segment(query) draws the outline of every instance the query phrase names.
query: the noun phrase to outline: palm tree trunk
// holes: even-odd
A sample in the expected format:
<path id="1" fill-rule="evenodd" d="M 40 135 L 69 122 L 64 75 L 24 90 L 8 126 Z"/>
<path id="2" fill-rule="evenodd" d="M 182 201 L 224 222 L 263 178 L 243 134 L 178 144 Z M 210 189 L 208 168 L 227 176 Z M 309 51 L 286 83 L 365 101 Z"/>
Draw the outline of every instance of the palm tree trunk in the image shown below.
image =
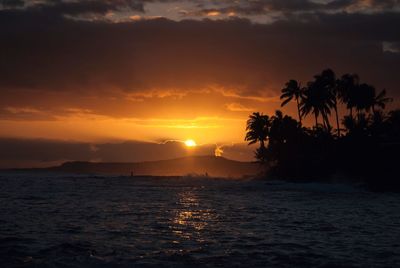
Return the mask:
<path id="1" fill-rule="evenodd" d="M 330 125 L 329 120 L 327 114 L 323 113 L 322 115 L 323 119 L 324 127 L 327 131 L 328 130 L 330 129 Z"/>
<path id="2" fill-rule="evenodd" d="M 260 156 L 259 160 L 262 162 L 260 163 L 264 163 L 265 161 L 265 147 L 264 140 L 260 140 L 260 147 L 259 151 L 260 153 L 259 158 Z"/>
<path id="3" fill-rule="evenodd" d="M 317 130 L 318 124 L 318 118 L 317 114 L 313 114 L 315 115 L 315 127 Z"/>
<path id="4" fill-rule="evenodd" d="M 335 111 L 336 118 L 337 128 L 337 134 L 339 138 L 340 136 L 340 132 L 339 119 L 337 107 L 337 103 L 336 102 L 334 107 Z"/>
<path id="5" fill-rule="evenodd" d="M 331 130 L 329 129 L 331 128 L 329 120 L 328 115 L 325 115 L 326 120 L 327 130 Z"/>
<path id="6" fill-rule="evenodd" d="M 302 124 L 302 117 L 301 119 L 300 109 L 298 97 L 296 97 L 297 106 L 299 121 L 301 127 Z"/>

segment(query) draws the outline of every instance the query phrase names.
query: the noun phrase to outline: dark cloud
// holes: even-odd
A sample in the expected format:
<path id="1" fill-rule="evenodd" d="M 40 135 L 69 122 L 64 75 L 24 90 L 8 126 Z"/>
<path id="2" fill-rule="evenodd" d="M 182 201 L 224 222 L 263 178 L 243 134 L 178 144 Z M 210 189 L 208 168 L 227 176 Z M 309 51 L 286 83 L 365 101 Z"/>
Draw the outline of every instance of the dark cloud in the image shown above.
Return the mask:
<path id="1" fill-rule="evenodd" d="M 304 38 L 337 38 L 342 41 L 352 40 L 362 42 L 374 41 L 381 42 L 387 40 L 395 41 L 400 39 L 398 27 L 397 26 L 400 21 L 400 13 L 396 12 L 386 12 L 375 14 L 351 14 L 347 13 L 327 14 L 321 13 L 294 15 L 290 17 L 290 20 L 279 21 L 269 28 L 276 33 L 292 33 L 298 36 L 304 36 Z"/>
<path id="2" fill-rule="evenodd" d="M 24 1 L 22 0 L 0 0 L 0 7 L 7 8 L 16 8 L 24 6 Z"/>
<path id="3" fill-rule="evenodd" d="M 322 1 L 318 2 L 309 0 L 253 0 L 255 1 L 240 0 L 236 1 L 226 0 L 215 1 L 211 0 L 186 0 L 187 4 L 193 4 L 190 11 L 180 12 L 185 16 L 191 15 L 198 16 L 208 15 L 208 13 L 217 11 L 222 14 L 226 14 L 233 13 L 243 15 L 267 15 L 272 12 L 281 12 L 285 14 L 308 12 L 317 12 L 321 11 L 332 12 L 373 12 L 386 10 L 387 11 L 400 7 L 399 0 L 344 0 Z M 88 13 L 104 15 L 110 11 L 134 11 L 145 12 L 144 6 L 149 3 L 155 4 L 170 3 L 178 2 L 174 0 L 81 0 L 77 1 L 57 0 L 45 0 L 36 2 L 19 0 L 0 0 L 0 6 L 7 8 L 20 8 L 24 6 L 27 9 L 33 9 L 50 10 L 54 13 L 74 16 Z"/>
<path id="4" fill-rule="evenodd" d="M 373 74 L 380 83 L 382 79 L 380 70 L 385 70 L 386 78 L 394 71 L 391 62 L 397 63 L 397 57 L 388 60 L 382 52 L 382 42 L 399 42 L 400 13 L 364 14 L 318 14 L 298 16 L 268 25 L 255 25 L 246 20 L 211 21 L 187 21 L 175 22 L 164 19 L 126 23 L 116 23 L 73 21 L 42 11 L 0 11 L 1 60 L 0 65 L 0 89 L 18 88 L 48 90 L 79 89 L 98 89 L 104 86 L 112 86 L 132 91 L 153 88 L 199 88 L 212 84 L 218 84 L 230 87 L 245 87 L 254 91 L 269 87 L 274 89 L 287 77 L 309 75 L 328 65 L 334 68 L 348 66 L 354 69 L 337 69 L 338 72 L 350 71 Z M 370 60 L 374 60 L 374 64 L 367 64 Z"/>
<path id="5" fill-rule="evenodd" d="M 244 0 L 240 1 L 221 1 L 212 8 L 203 4 L 201 9 L 194 12 L 194 14 L 201 15 L 206 15 L 212 12 L 218 12 L 222 14 L 228 14 L 233 13 L 241 15 L 265 15 L 274 12 L 280 12 L 287 15 L 290 15 L 294 13 L 298 13 L 331 12 L 349 12 L 349 13 L 366 11 L 373 12 L 385 10 L 388 11 L 396 7 L 400 7 L 400 3 L 396 0 L 372 0 L 368 1 L 362 0 L 337 0 L 322 2 L 318 2 L 307 0 L 269 0 L 247 1 Z"/>
<path id="6" fill-rule="evenodd" d="M 86 160 L 91 158 L 92 154 L 89 144 L 46 140 L 31 140 L 7 138 L 0 138 L 0 161 L 25 161 L 50 162 L 68 159 Z"/>
<path id="7" fill-rule="evenodd" d="M 63 15 L 76 15 L 88 13 L 105 14 L 110 11 L 120 10 L 124 10 L 144 11 L 143 6 L 143 1 L 137 0 L 92 0 L 70 1 L 61 0 L 41 1 L 34 2 L 30 1 L 16 0 L 0 0 L 0 6 L 7 8 L 19 8 L 23 7 L 27 10 L 31 11 L 36 10 L 47 12 L 54 14 Z"/>
<path id="8" fill-rule="evenodd" d="M 330 9 L 331 5 L 334 3 L 338 4 L 338 8 L 342 8 L 350 1 L 339 1 L 342 2 L 347 2 L 345 3 L 337 3 L 337 1 L 334 1 L 328 4 L 323 4 L 310 1 L 306 0 L 260 0 L 262 1 L 247 2 L 247 1 L 243 4 L 237 6 L 233 5 L 234 11 L 240 14 L 244 14 L 248 15 L 255 14 L 264 14 L 267 12 L 275 11 L 288 12 L 295 12 L 308 11 L 312 10 L 315 11 L 323 9 Z"/>
<path id="9" fill-rule="evenodd" d="M 76 15 L 88 13 L 105 14 L 110 11 L 127 9 L 137 11 L 144 12 L 143 5 L 140 1 L 124 0 L 97 0 L 85 1 L 67 2 L 59 0 L 57 1 L 53 1 L 40 5 L 34 7 L 36 8 L 43 9 L 46 11 L 67 15 Z"/>

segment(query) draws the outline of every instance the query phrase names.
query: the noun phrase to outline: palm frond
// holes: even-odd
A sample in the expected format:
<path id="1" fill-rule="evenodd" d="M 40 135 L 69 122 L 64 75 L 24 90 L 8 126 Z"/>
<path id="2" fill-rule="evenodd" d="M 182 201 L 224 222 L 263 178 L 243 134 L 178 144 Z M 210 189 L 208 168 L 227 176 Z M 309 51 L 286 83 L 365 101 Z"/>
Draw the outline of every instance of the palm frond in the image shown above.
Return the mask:
<path id="1" fill-rule="evenodd" d="M 293 98 L 293 96 L 292 96 L 288 98 L 282 102 L 281 107 L 282 107 L 289 103 Z"/>

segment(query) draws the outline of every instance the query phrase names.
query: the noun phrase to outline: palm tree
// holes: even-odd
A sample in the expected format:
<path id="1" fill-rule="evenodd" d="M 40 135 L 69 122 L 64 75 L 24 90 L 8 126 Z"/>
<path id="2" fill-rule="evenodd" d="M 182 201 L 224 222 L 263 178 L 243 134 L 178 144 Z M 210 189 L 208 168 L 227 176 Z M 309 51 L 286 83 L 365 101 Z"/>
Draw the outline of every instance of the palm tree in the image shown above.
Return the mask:
<path id="1" fill-rule="evenodd" d="M 386 97 L 386 91 L 384 88 L 379 94 L 375 96 L 371 105 L 372 110 L 375 115 L 376 110 L 375 109 L 376 105 L 377 106 L 382 109 L 385 109 L 387 103 L 392 102 L 393 100 L 392 98 Z"/>
<path id="2" fill-rule="evenodd" d="M 268 138 L 270 125 L 270 120 L 268 116 L 261 113 L 255 112 L 248 117 L 246 128 L 247 133 L 246 134 L 245 141 L 249 141 L 249 145 L 259 142 L 260 146 L 256 154 L 257 158 L 263 162 L 265 159 L 264 153 L 266 149 L 265 146 L 265 142 Z"/>
<path id="3" fill-rule="evenodd" d="M 368 84 L 364 83 L 357 86 L 356 89 L 354 101 L 355 107 L 357 111 L 357 116 L 360 121 L 361 119 L 361 115 L 363 111 L 368 112 L 369 112 L 373 105 L 375 97 L 376 97 L 376 91 L 374 87 Z"/>
<path id="4" fill-rule="evenodd" d="M 384 109 L 387 103 L 391 102 L 394 99 L 387 97 L 386 96 L 386 89 L 382 90 L 379 94 L 376 94 L 376 88 L 368 84 L 363 83 L 357 87 L 357 92 L 355 102 L 355 106 L 357 109 L 358 113 L 360 113 L 364 110 L 366 112 L 371 112 L 375 113 L 376 111 L 375 107 L 378 107 L 382 109 Z"/>
<path id="5" fill-rule="evenodd" d="M 309 82 L 307 87 L 305 91 L 304 92 L 304 96 L 302 100 L 300 105 L 301 115 L 302 117 L 306 117 L 309 113 L 313 113 L 315 118 L 315 128 L 319 127 L 318 126 L 318 117 L 320 113 L 320 111 L 317 107 L 317 102 L 318 104 L 317 98 L 315 92 L 315 88 L 311 82 Z"/>
<path id="6" fill-rule="evenodd" d="M 330 115 L 330 108 L 334 106 L 334 96 L 332 91 L 328 85 L 327 81 L 331 81 L 326 79 L 328 70 L 326 70 L 320 74 L 322 75 L 316 75 L 314 81 L 308 83 L 307 87 L 303 93 L 303 97 L 300 105 L 301 107 L 300 109 L 303 117 L 311 113 L 313 113 L 315 117 L 315 123 L 316 129 L 318 126 L 318 118 L 320 114 L 323 120 L 323 124 L 327 131 L 330 127 L 328 116 Z"/>
<path id="7" fill-rule="evenodd" d="M 286 154 L 290 154 L 294 153 L 299 143 L 301 143 L 299 139 L 302 132 L 302 130 L 299 126 L 298 121 L 287 115 L 283 115 L 281 111 L 277 110 L 274 115 L 270 117 L 270 127 L 268 139 L 268 156 L 270 160 L 282 160 L 282 156 Z"/>
<path id="8" fill-rule="evenodd" d="M 326 91 L 325 92 L 326 98 L 325 100 L 329 107 L 334 109 L 335 113 L 337 129 L 337 135 L 340 136 L 340 128 L 338 110 L 337 104 L 338 105 L 339 92 L 338 90 L 336 76 L 332 69 L 328 69 L 324 69 L 321 74 L 316 76 L 316 80 L 319 80 L 319 84 L 321 88 L 320 90 Z M 329 127 L 329 121 L 326 115 L 327 124 Z"/>
<path id="9" fill-rule="evenodd" d="M 337 96 L 340 101 L 344 104 L 346 104 L 347 109 L 349 109 L 349 116 L 353 118 L 353 108 L 355 107 L 356 97 L 356 93 L 359 82 L 359 78 L 357 74 L 344 74 L 337 82 Z"/>
<path id="10" fill-rule="evenodd" d="M 387 132 L 394 141 L 399 142 L 400 142 L 400 109 L 399 109 L 389 112 L 389 115 L 387 120 L 386 122 L 388 128 L 389 126 L 389 131 Z"/>
<path id="11" fill-rule="evenodd" d="M 297 108 L 300 125 L 301 127 L 302 122 L 302 118 L 300 112 L 300 104 L 299 99 L 301 99 L 303 94 L 303 90 L 301 87 L 300 83 L 298 81 L 291 79 L 293 80 L 289 80 L 285 85 L 285 88 L 282 89 L 282 94 L 280 97 L 281 100 L 285 99 L 284 100 L 281 105 L 281 107 L 285 106 L 288 103 L 294 98 L 295 99 L 297 104 Z"/>
<path id="12" fill-rule="evenodd" d="M 294 140 L 294 137 L 299 134 L 302 129 L 298 128 L 298 124 L 296 120 L 291 117 L 287 115 L 284 116 L 280 110 L 275 111 L 275 115 L 270 118 L 269 143 L 269 148 L 271 144 L 284 144 L 290 140 Z"/>
<path id="13" fill-rule="evenodd" d="M 364 129 L 365 131 L 368 127 L 372 130 L 376 129 L 380 122 L 383 121 L 383 114 L 376 110 L 376 107 L 383 109 L 385 108 L 386 104 L 393 99 L 386 97 L 386 90 L 382 90 L 379 94 L 376 94 L 376 89 L 371 85 L 363 83 L 356 86 L 353 90 L 351 103 L 353 107 L 357 109 L 357 120 L 354 120 L 354 128 L 361 133 Z M 370 117 L 367 117 L 366 113 L 370 113 Z M 347 119 L 347 123 L 349 123 L 351 119 Z M 349 126 L 350 124 L 346 124 Z"/>

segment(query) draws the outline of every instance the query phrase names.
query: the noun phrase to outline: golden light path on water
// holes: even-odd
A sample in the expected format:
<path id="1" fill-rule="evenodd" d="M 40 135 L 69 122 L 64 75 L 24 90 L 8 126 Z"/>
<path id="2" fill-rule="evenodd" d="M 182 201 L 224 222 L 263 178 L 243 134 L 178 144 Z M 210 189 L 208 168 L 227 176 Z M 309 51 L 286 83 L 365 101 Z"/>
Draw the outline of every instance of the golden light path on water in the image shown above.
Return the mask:
<path id="1" fill-rule="evenodd" d="M 204 234 L 202 233 L 205 228 L 217 220 L 218 216 L 215 210 L 209 209 L 202 209 L 201 202 L 200 198 L 191 190 L 186 190 L 188 191 L 183 191 L 177 194 L 177 204 L 180 208 L 175 212 L 175 216 L 173 220 L 173 226 L 171 226 L 174 234 L 181 238 L 192 240 L 196 240 L 200 242 L 205 239 Z"/>

